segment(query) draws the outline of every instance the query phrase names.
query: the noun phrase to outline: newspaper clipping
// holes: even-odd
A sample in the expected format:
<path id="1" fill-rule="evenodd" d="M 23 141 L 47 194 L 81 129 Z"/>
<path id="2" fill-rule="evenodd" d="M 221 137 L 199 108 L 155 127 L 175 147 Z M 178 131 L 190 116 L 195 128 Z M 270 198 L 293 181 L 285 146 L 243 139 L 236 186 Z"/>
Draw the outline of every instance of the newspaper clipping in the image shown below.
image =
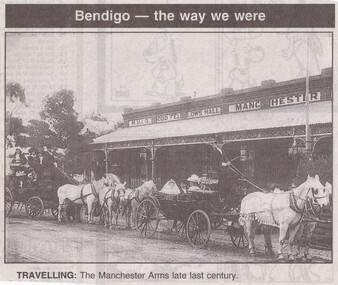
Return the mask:
<path id="1" fill-rule="evenodd" d="M 4 20 L 1 32 L 1 79 L 4 95 L 1 101 L 2 126 L 1 130 L 2 192 L 0 210 L 0 281 L 99 284 L 128 282 L 140 284 L 244 283 L 337 283 L 334 244 L 334 159 L 333 136 L 334 104 L 335 4 L 331 2 L 312 4 L 306 2 L 249 4 L 237 1 L 229 5 L 223 1 L 203 2 L 157 1 L 115 3 L 81 1 L 70 4 L 58 1 L 21 4 L 3 3 L 0 10 Z"/>

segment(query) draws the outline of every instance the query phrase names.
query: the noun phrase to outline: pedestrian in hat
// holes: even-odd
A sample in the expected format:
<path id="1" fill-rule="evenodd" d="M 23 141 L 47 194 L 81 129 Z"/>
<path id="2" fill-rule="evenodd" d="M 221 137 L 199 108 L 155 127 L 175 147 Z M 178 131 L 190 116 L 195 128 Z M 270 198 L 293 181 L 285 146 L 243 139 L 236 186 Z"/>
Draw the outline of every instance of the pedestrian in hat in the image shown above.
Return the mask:
<path id="1" fill-rule="evenodd" d="M 233 179 L 234 175 L 228 166 L 229 164 L 229 159 L 226 154 L 223 148 L 223 140 L 221 135 L 217 135 L 213 144 L 213 149 L 210 154 L 210 165 L 212 169 L 216 174 L 219 181 L 218 184 L 218 190 L 221 196 L 225 200 L 228 205 L 232 204 L 231 194 L 231 190 L 233 186 Z"/>

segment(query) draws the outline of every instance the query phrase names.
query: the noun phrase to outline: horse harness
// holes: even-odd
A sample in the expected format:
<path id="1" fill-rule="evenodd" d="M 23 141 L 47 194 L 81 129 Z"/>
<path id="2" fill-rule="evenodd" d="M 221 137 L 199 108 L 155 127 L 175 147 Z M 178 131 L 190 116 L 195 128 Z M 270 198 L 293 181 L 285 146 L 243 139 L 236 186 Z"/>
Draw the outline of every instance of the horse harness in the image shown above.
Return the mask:
<path id="1" fill-rule="evenodd" d="M 299 221 L 295 224 L 291 226 L 294 227 L 301 223 L 303 220 L 305 212 L 309 212 L 315 216 L 318 220 L 318 213 L 317 215 L 314 209 L 310 197 L 309 199 L 308 194 L 306 199 L 304 199 L 295 195 L 291 190 L 289 193 L 289 208 L 295 212 L 301 215 Z M 274 224 L 277 226 L 280 224 L 276 221 L 274 214 L 277 210 L 272 210 L 270 211 L 262 211 L 261 213 L 271 212 L 271 216 Z M 297 203 L 297 198 L 298 198 L 305 201 L 305 205 L 304 209 L 300 209 Z M 251 213 L 255 215 L 257 219 L 257 214 L 261 212 Z M 312 188 L 307 191 L 312 191 L 313 194 L 314 189 Z M 285 208 L 281 209 L 278 210 L 280 210 L 287 209 Z M 274 200 L 271 200 L 271 204 L 272 202 Z M 320 197 L 318 198 L 322 198 L 324 197 Z"/>
<path id="2" fill-rule="evenodd" d="M 126 209 L 129 207 L 131 207 L 132 200 L 134 200 L 134 199 L 138 202 L 140 202 L 139 195 L 139 189 L 137 188 L 135 189 L 133 189 L 132 192 L 130 192 L 127 198 L 127 202 L 124 207 L 122 214 L 122 216 L 125 215 Z"/>
<path id="3" fill-rule="evenodd" d="M 89 184 L 85 184 L 81 187 L 80 196 L 81 197 L 77 198 L 76 199 L 71 201 L 72 203 L 80 199 L 81 199 L 81 200 L 83 204 L 86 204 L 84 200 L 84 198 L 85 198 L 93 194 L 95 198 L 98 198 L 98 194 L 96 189 L 94 185 L 92 184 L 94 183 L 90 183 L 91 187 L 92 193 L 91 193 L 84 195 L 83 196 L 83 191 L 85 187 L 86 186 Z"/>
<path id="4" fill-rule="evenodd" d="M 296 197 L 293 192 L 290 192 L 289 198 L 290 204 L 290 208 L 294 211 L 302 215 L 301 219 L 300 220 L 297 224 L 301 222 L 321 222 L 321 220 L 319 217 L 322 211 L 321 210 L 319 211 L 315 210 L 314 205 L 310 198 L 309 199 L 308 194 L 306 199 L 302 199 L 301 197 L 297 197 L 300 198 L 298 199 L 305 200 L 305 206 L 303 210 L 301 210 L 298 206 L 296 201 Z M 317 199 L 325 198 L 325 196 L 315 197 L 314 188 L 310 188 L 312 189 L 309 189 L 307 194 L 311 191 L 314 198 L 314 203 L 315 201 L 317 206 L 318 204 Z M 307 212 L 308 213 L 310 217 L 306 217 L 312 219 L 310 220 L 304 220 L 304 216 Z"/>
<path id="5" fill-rule="evenodd" d="M 120 197 L 119 197 L 116 199 L 113 198 L 114 193 L 115 191 L 115 188 L 112 188 L 112 187 L 105 193 L 104 202 L 102 206 L 107 205 L 107 202 L 110 198 L 114 204 L 113 210 L 115 213 L 118 209 L 118 205 L 120 200 Z M 111 192 L 110 196 L 107 195 Z M 112 191 L 113 189 L 114 189 L 114 191 Z"/>

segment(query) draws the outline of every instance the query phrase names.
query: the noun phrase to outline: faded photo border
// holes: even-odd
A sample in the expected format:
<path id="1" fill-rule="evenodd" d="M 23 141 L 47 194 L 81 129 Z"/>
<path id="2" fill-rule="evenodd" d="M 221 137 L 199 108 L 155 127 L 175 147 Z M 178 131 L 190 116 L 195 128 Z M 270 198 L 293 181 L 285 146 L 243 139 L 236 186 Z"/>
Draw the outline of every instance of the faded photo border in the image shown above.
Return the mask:
<path id="1" fill-rule="evenodd" d="M 1 206 L 0 220 L 3 216 L 4 223 L 0 228 L 3 232 L 4 236 L 3 252 L 0 253 L 1 262 L 0 267 L 0 280 L 18 280 L 18 271 L 73 271 L 77 276 L 72 280 L 63 280 L 63 282 L 90 283 L 117 283 L 124 282 L 132 283 L 136 281 L 124 280 L 96 280 L 99 272 L 105 271 L 110 272 L 139 272 L 147 275 L 151 272 L 165 273 L 180 272 L 218 272 L 237 273 L 240 279 L 234 281 L 245 284 L 252 283 L 291 283 L 313 284 L 324 283 L 330 284 L 335 283 L 334 273 L 337 269 L 337 259 L 335 255 L 336 242 L 335 240 L 336 226 L 333 227 L 332 235 L 333 245 L 331 253 L 331 264 L 304 264 L 254 263 L 241 262 L 237 263 L 203 262 L 127 262 L 83 262 L 6 262 L 6 229 L 5 225 L 6 219 L 3 215 L 2 206 Z M 333 70 L 332 123 L 336 120 L 335 116 L 336 104 L 335 96 L 336 88 L 336 58 L 334 54 L 334 48 L 337 40 L 332 29 L 315 29 L 315 31 L 308 29 L 279 29 L 275 30 L 267 29 L 247 29 L 243 31 L 234 31 L 230 29 L 197 31 L 188 29 L 184 31 L 172 29 L 145 31 L 126 29 L 120 31 L 101 29 L 95 31 L 83 29 L 79 30 L 72 29 L 68 30 L 62 29 L 49 29 L 37 28 L 12 30 L 1 28 L 1 36 L 2 46 L 0 55 L 2 59 L 3 68 L 1 74 L 5 93 L 6 73 L 6 38 L 9 34 L 22 33 L 42 34 L 47 33 L 63 34 L 70 33 L 96 34 L 133 33 L 137 34 L 148 33 L 163 33 L 167 34 L 174 33 L 200 34 L 205 33 L 211 34 L 222 33 L 237 34 L 253 33 L 261 34 L 276 33 L 327 33 L 332 35 L 332 64 Z M 4 190 L 6 157 L 5 136 L 4 132 L 1 138 L 4 148 L 0 151 L 4 158 L 3 165 L 4 172 L 0 175 Z M 337 155 L 335 135 L 333 136 L 333 174 L 337 168 L 336 159 Z M 168 285 L 176 281 L 170 278 L 169 280 L 141 280 L 146 283 L 157 282 Z M 2 132 L 5 124 L 4 120 L 6 111 L 5 96 L 3 96 L 2 105 L 3 117 Z M 94 273 L 95 278 L 81 278 L 80 272 Z M 201 282 L 201 280 L 180 280 L 187 284 Z M 220 280 L 207 280 L 202 281 L 211 284 L 220 282 Z M 333 206 L 333 220 L 336 220 L 337 212 Z M 336 180 L 334 173 L 333 178 L 333 186 Z M 4 15 L 3 5 L 0 13 Z M 333 126 L 333 132 L 337 129 Z M 333 203 L 337 205 L 334 198 Z"/>

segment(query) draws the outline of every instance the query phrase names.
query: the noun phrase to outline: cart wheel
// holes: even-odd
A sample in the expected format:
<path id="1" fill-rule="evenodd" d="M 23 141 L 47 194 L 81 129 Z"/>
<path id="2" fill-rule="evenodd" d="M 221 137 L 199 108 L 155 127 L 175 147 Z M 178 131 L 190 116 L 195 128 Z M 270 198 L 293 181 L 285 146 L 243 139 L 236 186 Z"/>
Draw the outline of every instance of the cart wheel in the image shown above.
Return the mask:
<path id="1" fill-rule="evenodd" d="M 26 202 L 26 213 L 32 218 L 37 218 L 42 216 L 43 215 L 44 207 L 43 202 L 40 198 L 35 196 L 35 197 L 28 198 L 30 199 Z"/>
<path id="2" fill-rule="evenodd" d="M 237 222 L 239 221 L 232 221 L 228 229 L 233 245 L 238 248 L 243 248 L 248 246 L 248 241 L 244 233 L 244 228 Z"/>
<path id="3" fill-rule="evenodd" d="M 140 232 L 143 237 L 147 237 L 148 238 L 152 237 L 155 233 L 157 229 L 159 222 L 158 216 L 159 214 L 159 210 L 157 206 L 153 200 L 146 198 L 140 203 L 136 211 L 136 222 L 137 228 Z"/>
<path id="4" fill-rule="evenodd" d="M 187 225 L 186 221 L 184 222 L 180 221 L 176 221 L 176 223 L 175 230 L 177 235 L 181 238 L 186 238 L 187 236 L 186 229 L 186 225 Z"/>
<path id="5" fill-rule="evenodd" d="M 58 219 L 58 208 L 52 208 L 50 209 L 52 214 L 55 219 Z"/>
<path id="6" fill-rule="evenodd" d="M 192 247 L 201 248 L 202 248 L 206 245 L 208 241 L 210 236 L 211 226 L 210 220 L 207 214 L 202 210 L 195 210 L 195 211 L 191 213 L 187 221 L 186 232 L 187 230 L 187 237 L 189 242 Z"/>
<path id="7" fill-rule="evenodd" d="M 11 213 L 14 202 L 13 196 L 9 188 L 6 187 L 5 192 L 6 190 L 5 195 L 5 212 L 7 218 L 10 214 Z"/>

